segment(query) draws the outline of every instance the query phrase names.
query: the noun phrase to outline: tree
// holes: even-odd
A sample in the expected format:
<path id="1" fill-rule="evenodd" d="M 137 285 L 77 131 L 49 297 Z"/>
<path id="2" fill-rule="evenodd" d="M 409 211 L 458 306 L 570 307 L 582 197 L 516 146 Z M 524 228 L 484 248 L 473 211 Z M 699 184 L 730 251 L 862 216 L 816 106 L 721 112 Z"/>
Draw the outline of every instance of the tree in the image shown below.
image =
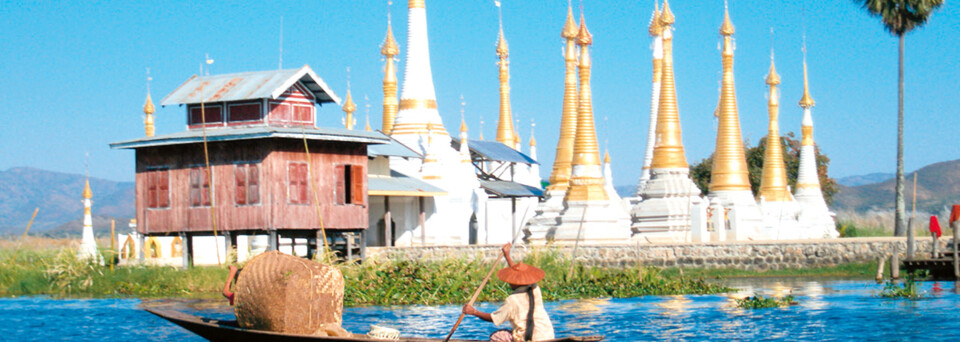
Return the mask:
<path id="1" fill-rule="evenodd" d="M 898 99 L 897 155 L 895 196 L 896 206 L 894 236 L 905 236 L 906 219 L 904 199 L 903 195 L 904 187 L 903 155 L 904 89 L 904 56 L 905 34 L 924 25 L 933 11 L 942 6 L 945 0 L 854 0 L 870 15 L 879 18 L 887 31 L 898 37 L 899 46 Z"/>
<path id="2" fill-rule="evenodd" d="M 799 171 L 799 159 L 801 147 L 801 142 L 795 138 L 794 132 L 781 137 L 781 144 L 784 148 L 783 157 L 787 173 L 788 183 L 792 189 L 796 187 L 796 183 Z M 756 196 L 759 189 L 762 175 L 763 159 L 766 143 L 766 136 L 759 141 L 758 146 L 750 146 L 749 142 L 745 143 L 745 153 L 751 186 L 754 196 Z M 819 148 L 815 148 L 816 161 L 818 177 L 824 198 L 828 205 L 832 203 L 833 197 L 839 189 L 836 181 L 828 176 L 829 158 L 820 152 Z M 691 178 L 704 194 L 708 193 L 714 156 L 712 155 L 689 167 Z"/>

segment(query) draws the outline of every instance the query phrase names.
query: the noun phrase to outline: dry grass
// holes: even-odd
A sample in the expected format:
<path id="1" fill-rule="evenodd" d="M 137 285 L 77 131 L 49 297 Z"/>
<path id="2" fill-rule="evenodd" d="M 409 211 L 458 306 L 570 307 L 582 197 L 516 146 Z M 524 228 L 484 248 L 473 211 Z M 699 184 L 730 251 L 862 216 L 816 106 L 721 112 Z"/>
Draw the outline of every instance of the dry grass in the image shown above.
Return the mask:
<path id="1" fill-rule="evenodd" d="M 893 211 L 878 211 L 860 212 L 842 211 L 837 213 L 837 224 L 842 237 L 860 237 L 883 236 L 893 236 L 894 230 L 894 218 L 895 216 Z M 914 221 L 915 236 L 922 237 L 929 237 L 930 216 L 933 214 L 922 212 L 917 212 Z M 944 235 L 950 234 L 945 218 L 949 216 L 949 212 L 937 214 L 940 219 L 940 226 Z"/>

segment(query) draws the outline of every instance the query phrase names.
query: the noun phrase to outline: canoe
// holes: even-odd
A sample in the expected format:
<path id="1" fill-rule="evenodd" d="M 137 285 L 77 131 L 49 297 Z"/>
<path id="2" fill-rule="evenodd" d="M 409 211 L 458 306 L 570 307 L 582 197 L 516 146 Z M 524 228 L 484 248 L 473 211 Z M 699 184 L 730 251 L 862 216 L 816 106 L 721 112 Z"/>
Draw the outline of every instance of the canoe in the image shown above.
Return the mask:
<path id="1" fill-rule="evenodd" d="M 200 317 L 174 310 L 145 307 L 143 309 L 211 341 L 254 341 L 269 342 L 326 341 L 330 342 L 347 341 L 355 342 L 360 341 L 385 341 L 360 335 L 352 337 L 327 337 L 290 334 L 240 328 L 236 321 L 226 321 Z M 585 337 L 568 337 L 550 340 L 545 342 L 578 342 L 599 341 L 603 340 L 603 336 L 589 336 Z M 401 337 L 396 341 L 417 342 L 444 341 L 442 338 L 429 338 Z M 452 339 L 449 341 L 464 342 L 483 342 L 480 340 L 458 340 Z"/>

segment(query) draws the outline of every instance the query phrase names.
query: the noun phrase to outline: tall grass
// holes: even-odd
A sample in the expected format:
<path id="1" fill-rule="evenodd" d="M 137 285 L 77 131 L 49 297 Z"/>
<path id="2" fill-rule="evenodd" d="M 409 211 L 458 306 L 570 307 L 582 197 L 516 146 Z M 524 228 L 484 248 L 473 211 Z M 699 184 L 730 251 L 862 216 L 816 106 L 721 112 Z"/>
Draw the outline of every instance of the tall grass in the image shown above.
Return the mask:
<path id="1" fill-rule="evenodd" d="M 874 211 L 862 212 L 842 211 L 837 213 L 836 219 L 837 223 L 837 228 L 842 237 L 860 237 L 893 236 L 894 215 L 894 211 Z M 917 212 L 914 221 L 915 236 L 922 237 L 930 237 L 929 224 L 930 213 L 922 212 Z M 944 234 L 949 234 L 947 227 L 946 222 L 941 221 L 941 226 Z M 940 212 L 938 217 L 944 218 L 949 216 L 949 212 Z"/>
<path id="2" fill-rule="evenodd" d="M 345 304 L 354 305 L 443 304 L 466 303 L 492 265 L 478 258 L 471 260 L 464 258 L 430 262 L 391 261 L 379 264 L 350 265 L 342 268 L 346 281 Z M 556 252 L 535 252 L 526 254 L 524 262 L 545 270 L 546 276 L 539 284 L 545 300 L 608 297 L 630 297 L 650 295 L 703 294 L 728 292 L 732 290 L 720 284 L 708 282 L 702 278 L 668 277 L 661 274 L 659 269 L 650 267 L 608 268 L 576 266 L 572 276 L 567 276 L 570 267 L 569 260 L 566 256 Z M 493 278 L 478 296 L 478 301 L 498 301 L 510 294 L 509 285 Z"/>

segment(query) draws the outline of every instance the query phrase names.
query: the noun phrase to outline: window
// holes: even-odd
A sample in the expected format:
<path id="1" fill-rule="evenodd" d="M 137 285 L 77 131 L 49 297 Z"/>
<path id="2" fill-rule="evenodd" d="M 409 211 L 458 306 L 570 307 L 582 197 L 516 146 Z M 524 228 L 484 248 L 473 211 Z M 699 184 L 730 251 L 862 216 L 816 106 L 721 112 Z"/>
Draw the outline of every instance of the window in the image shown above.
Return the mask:
<path id="1" fill-rule="evenodd" d="M 169 169 L 156 169 L 148 171 L 146 174 L 147 202 L 147 208 L 169 208 L 170 204 L 169 193 Z"/>
<path id="2" fill-rule="evenodd" d="M 363 173 L 363 167 L 359 165 L 336 165 L 334 174 L 335 176 L 335 186 L 336 204 L 343 205 L 349 204 L 362 205 L 365 199 L 363 185 L 364 174 Z"/>
<path id="3" fill-rule="evenodd" d="M 195 167 L 190 170 L 190 206 L 195 207 L 206 206 L 210 206 L 211 201 L 210 192 L 210 177 L 208 177 L 206 168 L 200 167 Z"/>
<path id="4" fill-rule="evenodd" d="M 252 103 L 250 104 L 229 105 L 229 121 L 233 122 L 240 121 L 256 121 L 260 119 L 261 112 L 259 103 Z"/>
<path id="5" fill-rule="evenodd" d="M 217 124 L 223 121 L 220 105 L 205 105 L 202 112 L 200 106 L 191 107 L 190 110 L 189 125 L 201 125 L 203 121 L 203 116 L 205 116 L 205 122 L 208 124 Z"/>
<path id="6" fill-rule="evenodd" d="M 306 163 L 295 163 L 293 162 L 288 164 L 288 202 L 292 204 L 308 204 L 309 202 L 307 195 L 308 191 L 308 172 Z"/>
<path id="7" fill-rule="evenodd" d="M 313 106 L 306 106 L 296 105 L 294 107 L 295 111 L 293 120 L 299 122 L 312 122 L 312 114 Z"/>
<path id="8" fill-rule="evenodd" d="M 291 106 L 288 104 L 271 103 L 271 121 L 275 122 L 288 123 L 291 119 Z"/>
<path id="9" fill-rule="evenodd" d="M 236 177 L 236 204 L 240 205 L 259 204 L 259 186 L 258 164 L 238 164 L 235 171 Z"/>

